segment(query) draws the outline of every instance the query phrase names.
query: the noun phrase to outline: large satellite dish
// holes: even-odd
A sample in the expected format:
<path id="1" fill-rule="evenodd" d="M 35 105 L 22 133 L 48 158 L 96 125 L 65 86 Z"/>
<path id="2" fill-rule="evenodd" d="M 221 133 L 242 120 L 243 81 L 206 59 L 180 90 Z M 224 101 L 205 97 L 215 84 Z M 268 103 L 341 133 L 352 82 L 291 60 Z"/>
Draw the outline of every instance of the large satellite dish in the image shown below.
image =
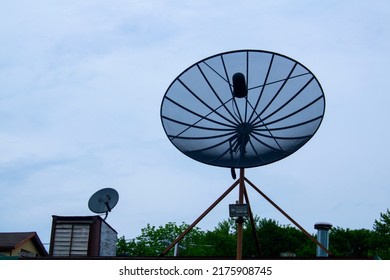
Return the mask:
<path id="1" fill-rule="evenodd" d="M 240 169 L 240 178 L 228 189 L 161 254 L 164 255 L 178 242 L 233 189 L 239 185 L 239 198 L 235 205 L 231 205 L 232 213 L 247 213 L 254 229 L 255 225 L 245 185 L 247 183 L 283 214 L 309 238 L 330 255 L 329 251 L 251 182 L 244 175 L 244 169 L 269 164 L 282 159 L 294 153 L 310 140 L 318 129 L 323 119 L 325 108 L 325 99 L 322 87 L 312 72 L 299 62 L 286 56 L 272 52 L 257 50 L 238 50 L 218 54 L 199 61 L 182 72 L 170 85 L 164 95 L 161 106 L 161 121 L 166 134 L 174 146 L 190 158 L 209 165 L 231 168 L 234 180 L 236 178 L 235 167 Z M 243 214 L 237 214 L 237 260 L 242 258 L 242 250 Z M 257 248 L 261 254 L 257 236 Z"/>
<path id="2" fill-rule="evenodd" d="M 119 199 L 119 195 L 117 191 L 115 189 L 111 188 L 104 188 L 94 193 L 90 198 L 88 204 L 89 209 L 93 212 L 98 214 L 105 213 L 106 215 L 104 219 L 104 220 L 107 218 L 108 214 L 116 205 Z"/>
<path id="3" fill-rule="evenodd" d="M 166 134 L 174 146 L 189 157 L 200 162 L 216 166 L 235 168 L 245 168 L 265 165 L 287 157 L 303 146 L 315 133 L 319 127 L 323 118 L 325 106 L 325 98 L 320 84 L 311 71 L 298 62 L 286 56 L 268 51 L 248 50 L 240 50 L 218 54 L 199 61 L 180 74 L 171 84 L 164 95 L 161 107 L 161 120 Z"/>

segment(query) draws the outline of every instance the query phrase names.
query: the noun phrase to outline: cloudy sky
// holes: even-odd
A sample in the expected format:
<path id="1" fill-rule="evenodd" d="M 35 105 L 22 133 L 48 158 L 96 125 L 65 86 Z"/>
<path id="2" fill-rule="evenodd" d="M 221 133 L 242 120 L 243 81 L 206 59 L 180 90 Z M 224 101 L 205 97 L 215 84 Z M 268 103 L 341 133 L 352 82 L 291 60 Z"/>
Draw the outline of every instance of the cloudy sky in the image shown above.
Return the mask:
<path id="1" fill-rule="evenodd" d="M 326 104 L 325 117 L 316 135 L 302 148 L 291 156 L 270 165 L 246 170 L 246 176 L 305 228 L 313 234 L 315 222 L 325 221 L 344 228 L 372 228 L 375 219 L 390 206 L 389 138 L 390 98 L 388 71 L 390 63 L 390 3 L 386 1 L 231 1 L 83 0 L 49 0 L 27 1 L 1 1 L 0 17 L 0 231 L 36 231 L 44 243 L 49 243 L 52 215 L 93 215 L 87 204 L 91 195 L 100 188 L 112 187 L 119 192 L 120 200 L 106 221 L 122 236 L 133 239 L 147 223 L 158 226 L 171 221 L 191 223 L 233 183 L 229 169 L 204 165 L 185 156 L 172 145 L 164 133 L 160 118 L 160 105 L 165 92 L 170 84 L 182 71 L 199 60 L 221 52 L 243 49 L 267 50 L 283 54 L 300 62 L 314 73 L 324 89 Z M 250 200 L 256 216 L 278 220 L 282 225 L 291 223 L 257 193 L 249 190 Z M 228 218 L 228 204 L 236 202 L 237 189 L 212 211 L 199 225 L 204 230 L 213 229 L 218 222 Z"/>

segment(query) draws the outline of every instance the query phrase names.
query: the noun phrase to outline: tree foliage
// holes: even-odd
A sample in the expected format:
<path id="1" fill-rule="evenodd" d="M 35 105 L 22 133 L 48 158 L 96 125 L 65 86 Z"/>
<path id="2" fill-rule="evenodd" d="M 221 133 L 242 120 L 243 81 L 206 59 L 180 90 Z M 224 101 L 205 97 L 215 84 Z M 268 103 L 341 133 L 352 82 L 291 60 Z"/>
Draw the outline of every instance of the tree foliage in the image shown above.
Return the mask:
<path id="1" fill-rule="evenodd" d="M 374 228 L 373 247 L 375 248 L 375 252 L 376 256 L 378 256 L 383 259 L 390 259 L 390 212 L 388 208 L 386 212 L 387 213 L 382 213 L 380 214 L 380 218 L 379 220 L 375 220 L 373 228 Z"/>
<path id="2" fill-rule="evenodd" d="M 296 252 L 297 256 L 309 256 L 311 251 L 315 253 L 315 246 L 298 230 L 289 226 L 284 226 L 280 225 L 274 220 L 261 219 L 255 216 L 255 226 L 261 247 L 261 254 L 258 252 L 252 227 L 250 221 L 245 221 L 243 228 L 243 257 L 257 257 L 261 256 L 274 257 L 279 257 L 281 252 Z M 237 240 L 236 233 L 236 222 L 232 219 L 221 221 L 212 231 L 203 231 L 198 228 L 193 229 L 180 241 L 179 246 L 180 256 L 235 257 L 236 253 Z M 148 225 L 141 230 L 141 235 L 127 242 L 123 236 L 118 240 L 117 247 L 117 256 L 158 256 L 189 226 L 183 222 L 180 226 L 172 222 L 162 226 L 157 227 Z M 173 255 L 173 250 L 172 248 L 167 255 Z"/>
<path id="3" fill-rule="evenodd" d="M 374 250 L 372 250 L 372 232 L 367 229 L 357 229 L 359 230 L 344 229 L 339 227 L 335 227 L 330 232 L 330 251 L 337 257 L 349 257 L 358 258 L 373 257 L 374 253 Z"/>
<path id="4" fill-rule="evenodd" d="M 387 213 L 380 213 L 380 219 L 374 221 L 373 230 L 363 229 L 345 229 L 338 227 L 332 228 L 330 234 L 330 251 L 337 257 L 364 258 L 373 258 L 390 259 L 390 212 L 387 208 Z"/>
<path id="5" fill-rule="evenodd" d="M 255 216 L 254 221 L 256 232 L 260 246 L 260 252 L 258 252 L 256 238 L 251 223 L 247 219 L 243 226 L 243 258 L 259 257 L 268 258 L 278 258 L 283 253 L 294 253 L 297 257 L 306 258 L 316 257 L 316 245 L 299 230 L 289 225 L 280 225 L 277 221 L 270 219 L 261 219 Z M 363 229 L 354 230 L 337 227 L 332 228 L 330 232 L 330 250 L 335 257 L 350 258 L 370 258 L 379 257 L 383 259 L 390 259 L 390 211 L 380 214 L 380 219 L 374 221 L 373 230 Z M 204 231 L 196 227 L 191 230 L 179 243 L 179 256 L 214 257 L 229 257 L 234 258 L 236 254 L 236 222 L 232 219 L 221 221 L 212 231 Z M 117 241 L 117 256 L 135 256 L 139 257 L 158 256 L 189 226 L 184 223 L 179 225 L 171 222 L 163 226 L 156 227 L 149 224 L 141 230 L 141 235 L 132 240 L 128 241 L 123 236 Z M 173 248 L 167 255 L 173 256 Z"/>
<path id="6" fill-rule="evenodd" d="M 181 225 L 171 222 L 163 226 L 156 227 L 149 224 L 144 228 L 141 229 L 141 235 L 130 241 L 126 242 L 124 237 L 120 238 L 117 244 L 117 255 L 140 256 L 159 256 L 171 242 L 177 238 L 188 226 L 187 224 L 183 223 Z M 205 233 L 198 228 L 195 227 L 188 233 L 180 243 L 181 248 L 189 248 L 193 247 L 193 244 L 200 244 L 203 242 Z M 193 249 L 191 250 L 182 250 L 186 253 L 188 251 L 195 255 L 202 254 L 202 250 Z M 173 250 L 171 250 L 168 255 L 173 255 Z"/>

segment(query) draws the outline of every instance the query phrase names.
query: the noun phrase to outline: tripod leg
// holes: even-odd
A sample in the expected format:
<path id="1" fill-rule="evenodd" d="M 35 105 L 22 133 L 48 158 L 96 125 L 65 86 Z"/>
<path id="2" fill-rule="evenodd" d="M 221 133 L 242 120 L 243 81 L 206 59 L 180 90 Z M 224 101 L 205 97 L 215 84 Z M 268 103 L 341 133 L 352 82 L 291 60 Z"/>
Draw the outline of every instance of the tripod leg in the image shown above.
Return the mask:
<path id="1" fill-rule="evenodd" d="M 167 254 L 177 243 L 181 241 L 188 232 L 194 227 L 222 200 L 239 184 L 239 180 L 237 180 L 234 184 L 219 197 L 205 212 L 201 215 L 178 237 L 159 255 L 163 256 Z"/>
<path id="2" fill-rule="evenodd" d="M 253 212 L 252 212 L 250 204 L 249 199 L 246 188 L 244 190 L 244 194 L 245 200 L 248 205 L 249 216 L 252 228 L 253 235 L 255 238 L 256 245 L 259 256 L 262 257 L 262 252 L 260 244 L 258 235 L 256 229 L 256 225 L 253 216 Z"/>
<path id="3" fill-rule="evenodd" d="M 259 189 L 251 182 L 246 178 L 245 177 L 245 181 L 248 183 L 260 194 L 272 205 L 296 226 L 312 241 L 315 243 L 322 249 L 330 256 L 332 256 L 332 253 L 326 248 L 317 240 L 311 235 L 301 226 L 292 218 L 284 211 L 274 202 Z"/>

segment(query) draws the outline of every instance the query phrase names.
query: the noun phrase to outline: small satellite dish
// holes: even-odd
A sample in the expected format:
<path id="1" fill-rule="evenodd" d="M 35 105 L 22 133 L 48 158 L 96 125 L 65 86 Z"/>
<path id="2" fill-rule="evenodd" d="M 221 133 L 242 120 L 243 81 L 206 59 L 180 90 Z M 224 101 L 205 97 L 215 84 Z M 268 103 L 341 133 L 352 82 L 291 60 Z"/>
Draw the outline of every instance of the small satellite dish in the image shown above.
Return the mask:
<path id="1" fill-rule="evenodd" d="M 103 213 L 107 214 L 106 215 L 104 219 L 105 221 L 110 211 L 115 207 L 119 199 L 119 195 L 117 191 L 115 189 L 111 188 L 104 188 L 94 193 L 90 198 L 88 204 L 89 209 L 93 212 L 98 214 Z"/>

